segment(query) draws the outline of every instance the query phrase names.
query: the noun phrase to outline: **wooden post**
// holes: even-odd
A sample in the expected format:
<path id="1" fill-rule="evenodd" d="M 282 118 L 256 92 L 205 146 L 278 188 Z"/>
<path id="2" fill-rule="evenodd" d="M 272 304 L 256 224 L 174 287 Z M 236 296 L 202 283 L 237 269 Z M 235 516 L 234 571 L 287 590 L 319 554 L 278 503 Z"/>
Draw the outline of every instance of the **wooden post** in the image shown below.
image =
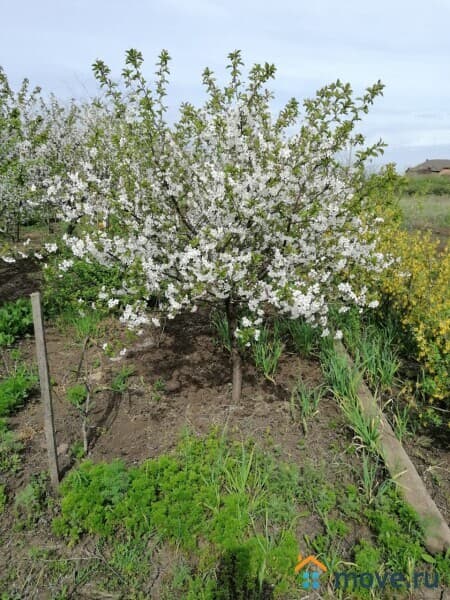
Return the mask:
<path id="1" fill-rule="evenodd" d="M 42 316 L 41 299 L 39 291 L 31 294 L 31 299 L 35 336 L 37 357 L 42 401 L 44 406 L 44 422 L 50 477 L 53 490 L 57 492 L 59 485 L 59 475 L 55 436 L 53 412 L 47 355 L 45 336 Z"/>
<path id="2" fill-rule="evenodd" d="M 365 383 L 361 380 L 357 393 L 358 399 L 363 415 L 369 419 L 376 419 L 379 424 L 379 450 L 392 479 L 397 485 L 399 490 L 418 516 L 424 531 L 424 543 L 431 554 L 440 554 L 450 548 L 450 528 L 425 486 L 414 465 L 396 437 L 388 421 L 378 405 L 376 400 Z M 338 353 L 343 356 L 350 366 L 354 368 L 354 364 L 341 341 L 336 341 L 335 346 Z"/>

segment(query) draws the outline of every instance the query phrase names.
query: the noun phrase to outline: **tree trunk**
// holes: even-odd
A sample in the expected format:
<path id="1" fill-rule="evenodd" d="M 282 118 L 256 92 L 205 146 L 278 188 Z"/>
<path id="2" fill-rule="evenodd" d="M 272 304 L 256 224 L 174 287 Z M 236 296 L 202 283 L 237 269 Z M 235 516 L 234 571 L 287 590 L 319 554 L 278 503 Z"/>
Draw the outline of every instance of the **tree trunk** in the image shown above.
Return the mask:
<path id="1" fill-rule="evenodd" d="M 242 387 L 242 360 L 235 335 L 235 331 L 237 327 L 237 322 L 236 307 L 229 298 L 226 302 L 226 312 L 230 337 L 232 365 L 232 403 L 236 404 L 240 403 Z"/>
<path id="2" fill-rule="evenodd" d="M 50 211 L 48 211 L 47 217 L 48 231 L 50 234 L 54 233 L 54 222 Z"/>
<path id="3" fill-rule="evenodd" d="M 238 404 L 241 398 L 242 384 L 242 361 L 241 356 L 239 350 L 234 346 L 232 349 L 232 374 L 232 402 Z"/>

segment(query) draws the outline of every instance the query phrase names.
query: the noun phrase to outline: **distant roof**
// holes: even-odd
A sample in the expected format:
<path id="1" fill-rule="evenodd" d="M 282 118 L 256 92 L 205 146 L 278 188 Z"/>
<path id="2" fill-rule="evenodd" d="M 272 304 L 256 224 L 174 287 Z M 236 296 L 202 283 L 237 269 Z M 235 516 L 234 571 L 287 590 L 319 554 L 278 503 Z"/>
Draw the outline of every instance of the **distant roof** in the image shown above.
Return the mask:
<path id="1" fill-rule="evenodd" d="M 428 160 L 414 167 L 408 169 L 408 171 L 424 170 L 435 171 L 439 172 L 443 169 L 450 169 L 450 159 L 434 159 L 432 160 Z"/>

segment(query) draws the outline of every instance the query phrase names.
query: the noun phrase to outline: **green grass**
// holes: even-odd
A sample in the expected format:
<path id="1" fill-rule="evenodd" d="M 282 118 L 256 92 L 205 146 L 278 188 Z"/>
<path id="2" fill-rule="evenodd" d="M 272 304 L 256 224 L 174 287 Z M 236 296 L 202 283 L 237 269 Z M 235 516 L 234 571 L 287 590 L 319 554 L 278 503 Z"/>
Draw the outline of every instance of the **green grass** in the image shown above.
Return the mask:
<path id="1" fill-rule="evenodd" d="M 320 331 L 301 319 L 279 319 L 278 326 L 282 332 L 287 334 L 294 349 L 301 357 L 308 358 L 315 354 L 319 350 Z"/>
<path id="2" fill-rule="evenodd" d="M 216 335 L 218 344 L 222 346 L 226 350 L 231 353 L 231 342 L 230 338 L 228 321 L 224 312 L 217 310 L 212 313 L 211 318 L 211 325 Z"/>
<path id="3" fill-rule="evenodd" d="M 252 349 L 253 359 L 256 366 L 264 375 L 268 380 L 273 381 L 284 347 L 278 328 L 271 329 L 266 325 L 260 329 L 260 335 L 258 340 L 252 343 Z"/>
<path id="4" fill-rule="evenodd" d="M 359 479 L 359 492 L 362 494 L 367 506 L 372 505 L 375 501 L 380 499 L 384 491 L 392 482 L 391 480 L 385 480 L 381 477 L 385 474 L 382 468 L 382 461 L 380 457 L 369 453 L 363 450 L 361 457 L 361 465 L 362 467 Z"/>
<path id="5" fill-rule="evenodd" d="M 298 549 L 292 530 L 297 510 L 295 493 L 297 476 L 295 467 L 277 463 L 268 456 L 264 456 L 253 444 L 234 444 L 213 433 L 206 440 L 186 436 L 174 455 L 165 455 L 147 462 L 139 467 L 127 468 L 120 460 L 109 464 L 94 464 L 88 461 L 67 476 L 62 485 L 61 516 L 54 520 L 54 532 L 74 541 L 84 534 L 95 534 L 104 539 L 145 539 L 156 531 L 160 539 L 171 542 L 188 554 L 200 553 L 205 567 L 224 562 L 233 567 L 233 578 L 230 573 L 224 580 L 238 579 L 249 593 L 256 594 L 268 576 L 281 588 L 294 583 L 293 569 Z M 195 587 L 199 582 L 194 578 L 188 585 Z"/>
<path id="6" fill-rule="evenodd" d="M 400 354 L 400 348 L 403 336 L 399 330 L 398 325 L 393 319 L 389 318 L 378 319 L 370 313 L 361 316 L 355 311 L 350 311 L 343 315 L 336 315 L 335 318 L 344 335 L 344 341 L 358 367 L 361 371 L 373 391 L 385 391 L 390 389 L 394 383 L 401 365 Z"/>
<path id="7" fill-rule="evenodd" d="M 450 196 L 450 177 L 446 176 L 414 176 L 405 178 L 405 185 L 403 190 L 406 195 L 413 196 L 427 196 L 431 195 L 442 196 Z"/>
<path id="8" fill-rule="evenodd" d="M 1 516 L 4 512 L 7 505 L 8 498 L 7 497 L 5 485 L 1 484 L 0 485 L 0 514 Z"/>
<path id="9" fill-rule="evenodd" d="M 360 315 L 355 311 L 350 311 L 344 315 L 340 315 L 337 321 L 339 328 L 343 331 L 345 344 L 373 393 L 385 399 L 390 398 L 383 404 L 383 410 L 390 421 L 396 435 L 400 441 L 413 434 L 416 427 L 411 406 L 398 403 L 396 394 L 391 392 L 400 384 L 405 376 L 402 372 L 402 366 L 410 351 L 409 342 L 399 328 L 399 323 L 391 314 L 371 313 Z"/>
<path id="10" fill-rule="evenodd" d="M 308 386 L 300 377 L 291 393 L 291 413 L 294 418 L 296 417 L 296 413 L 298 412 L 301 420 L 304 432 L 306 434 L 308 430 L 308 421 L 312 419 L 318 412 L 319 403 L 324 393 L 324 387 L 320 385 L 313 387 Z"/>
<path id="11" fill-rule="evenodd" d="M 450 227 L 450 190 L 447 195 L 407 196 L 403 196 L 400 201 L 400 207 L 402 211 L 405 226 L 410 229 L 420 228 L 445 227 Z"/>
<path id="12" fill-rule="evenodd" d="M 330 390 L 336 398 L 349 426 L 352 430 L 357 447 L 365 448 L 376 456 L 379 451 L 378 445 L 379 437 L 379 424 L 376 419 L 369 418 L 363 413 L 358 396 L 358 389 L 362 379 L 359 365 L 360 361 L 358 357 L 353 365 L 349 364 L 346 357 L 338 352 L 330 342 L 324 342 L 320 357 L 323 374 Z"/>
<path id="13" fill-rule="evenodd" d="M 259 371 L 263 373 L 264 377 L 273 382 L 284 347 L 283 338 L 283 330 L 276 321 L 273 327 L 268 324 L 263 325 L 260 329 L 260 334 L 257 340 L 253 339 L 249 344 L 248 349 L 241 339 L 238 343 L 241 354 L 250 354 L 254 364 Z M 216 342 L 227 351 L 231 353 L 231 345 L 228 322 L 224 311 L 214 311 L 211 316 L 211 324 L 216 337 Z"/>
<path id="14" fill-rule="evenodd" d="M 122 393 L 126 392 L 129 388 L 129 384 L 128 380 L 134 373 L 136 369 L 132 366 L 122 366 L 120 370 L 115 374 L 111 384 L 111 388 L 114 392 L 118 393 Z"/>
<path id="15" fill-rule="evenodd" d="M 149 570 L 157 558 L 159 548 L 170 547 L 176 558 L 169 568 L 162 597 L 214 600 L 281 598 L 297 597 L 299 583 L 293 573 L 300 542 L 297 532 L 302 531 L 302 519 L 314 515 L 322 524 L 314 536 L 304 536 L 303 543 L 333 571 L 358 571 L 391 569 L 409 575 L 412 567 L 422 571 L 430 567 L 430 559 L 444 581 L 449 578 L 450 568 L 445 557 L 432 558 L 424 551 L 421 529 L 416 517 L 400 498 L 393 483 L 386 479 L 378 459 L 371 454 L 362 452 L 362 470 L 354 473 L 355 484 L 351 483 L 352 467 L 346 468 L 347 475 L 329 478 L 331 468 L 305 460 L 300 467 L 279 460 L 253 443 L 234 443 L 216 430 L 204 439 L 186 433 L 175 452 L 144 462 L 141 466 L 127 467 L 120 461 L 95 464 L 87 460 L 66 477 L 61 486 L 61 513 L 53 522 L 53 531 L 74 543 L 82 537 L 89 537 L 107 558 L 106 590 L 121 590 L 126 596 L 140 598 L 149 576 Z M 365 533 L 349 548 L 348 539 L 351 531 L 362 524 Z M 32 506 L 37 495 L 28 490 L 25 503 Z M 353 598 L 369 598 L 365 590 L 355 590 Z"/>
<path id="16" fill-rule="evenodd" d="M 38 383 L 37 374 L 21 362 L 20 352 L 16 349 L 2 352 L 5 366 L 5 371 L 0 382 L 0 474 L 16 474 L 21 470 L 22 466 L 21 454 L 24 446 L 15 433 L 8 428 L 7 417 L 22 407 Z"/>
<path id="17" fill-rule="evenodd" d="M 77 310 L 73 308 L 67 309 L 59 315 L 56 319 L 58 326 L 62 332 L 72 334 L 78 342 L 82 342 L 88 338 L 95 338 L 100 334 L 101 324 L 106 315 L 105 311 L 101 310 L 93 310 L 91 307 Z"/>
<path id="18" fill-rule="evenodd" d="M 361 382 L 362 377 L 357 364 L 350 366 L 345 356 L 337 352 L 334 347 L 332 341 L 329 342 L 324 340 L 320 355 L 321 366 L 325 379 L 330 391 L 339 399 L 356 399 L 358 388 Z"/>
<path id="19" fill-rule="evenodd" d="M 363 412 L 359 400 L 355 397 L 344 396 L 339 399 L 340 405 L 349 425 L 354 433 L 354 440 L 358 446 L 376 455 L 380 452 L 379 443 L 380 432 L 378 419 L 367 417 Z"/>
<path id="20" fill-rule="evenodd" d="M 16 474 L 22 469 L 22 461 L 21 454 L 24 447 L 22 442 L 18 439 L 16 434 L 9 429 L 5 419 L 0 419 L 0 473 L 3 474 L 9 473 Z"/>
<path id="21" fill-rule="evenodd" d="M 38 383 L 38 379 L 34 372 L 24 365 L 14 365 L 14 369 L 0 382 L 0 417 L 7 416 L 22 406 Z"/>
<path id="22" fill-rule="evenodd" d="M 14 512 L 16 519 L 16 528 L 29 528 L 36 523 L 39 518 L 44 514 L 50 501 L 47 488 L 47 473 L 43 473 L 32 477 L 31 481 L 17 492 L 14 503 Z"/>

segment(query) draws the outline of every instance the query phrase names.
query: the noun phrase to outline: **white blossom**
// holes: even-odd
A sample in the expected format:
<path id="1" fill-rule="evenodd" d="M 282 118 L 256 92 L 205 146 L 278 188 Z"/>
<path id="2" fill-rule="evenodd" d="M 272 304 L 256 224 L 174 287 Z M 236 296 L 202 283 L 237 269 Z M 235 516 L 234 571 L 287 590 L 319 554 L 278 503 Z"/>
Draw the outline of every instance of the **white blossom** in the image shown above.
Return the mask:
<path id="1" fill-rule="evenodd" d="M 274 311 L 291 318 L 302 318 L 329 334 L 328 317 L 329 306 L 337 304 L 341 312 L 366 305 L 371 295 L 364 283 L 367 274 L 380 272 L 389 263 L 377 247 L 377 231 L 381 223 L 368 199 L 360 199 L 360 212 L 355 214 L 355 194 L 363 164 L 348 169 L 334 161 L 337 154 L 349 146 L 362 147 L 362 137 L 352 130 L 380 91 L 375 85 L 360 103 L 355 103 L 348 88 L 339 83 L 309 101 L 300 117 L 300 108 L 291 102 L 276 116 L 270 104 L 271 93 L 265 87 L 270 75 L 254 69 L 250 83 L 234 81 L 223 91 L 206 75 L 208 100 L 200 109 L 184 104 L 175 123 L 166 121 L 152 92 L 127 80 L 126 70 L 124 90 L 114 87 L 113 100 L 98 101 L 96 105 L 80 109 L 81 141 L 69 167 L 46 178 L 46 196 L 58 210 L 59 219 L 70 223 L 79 221 L 84 225 L 63 239 L 75 258 L 120 267 L 124 276 L 123 290 L 102 289 L 97 296 L 111 309 L 119 304 L 118 298 L 126 296 L 127 303 L 120 318 L 127 326 L 138 330 L 151 319 L 146 313 L 148 297 L 158 298 L 157 313 L 171 319 L 184 310 L 196 311 L 201 304 L 232 305 L 239 312 L 234 337 L 249 335 L 258 340 L 264 317 Z M 349 127 L 338 127 L 328 116 L 335 114 Z M 64 271 L 74 263 L 65 258 L 59 267 Z M 342 112 L 343 98 L 353 110 Z M 151 317 L 152 324 L 160 326 L 159 318 Z M 130 69 L 139 80 L 138 66 Z"/>

